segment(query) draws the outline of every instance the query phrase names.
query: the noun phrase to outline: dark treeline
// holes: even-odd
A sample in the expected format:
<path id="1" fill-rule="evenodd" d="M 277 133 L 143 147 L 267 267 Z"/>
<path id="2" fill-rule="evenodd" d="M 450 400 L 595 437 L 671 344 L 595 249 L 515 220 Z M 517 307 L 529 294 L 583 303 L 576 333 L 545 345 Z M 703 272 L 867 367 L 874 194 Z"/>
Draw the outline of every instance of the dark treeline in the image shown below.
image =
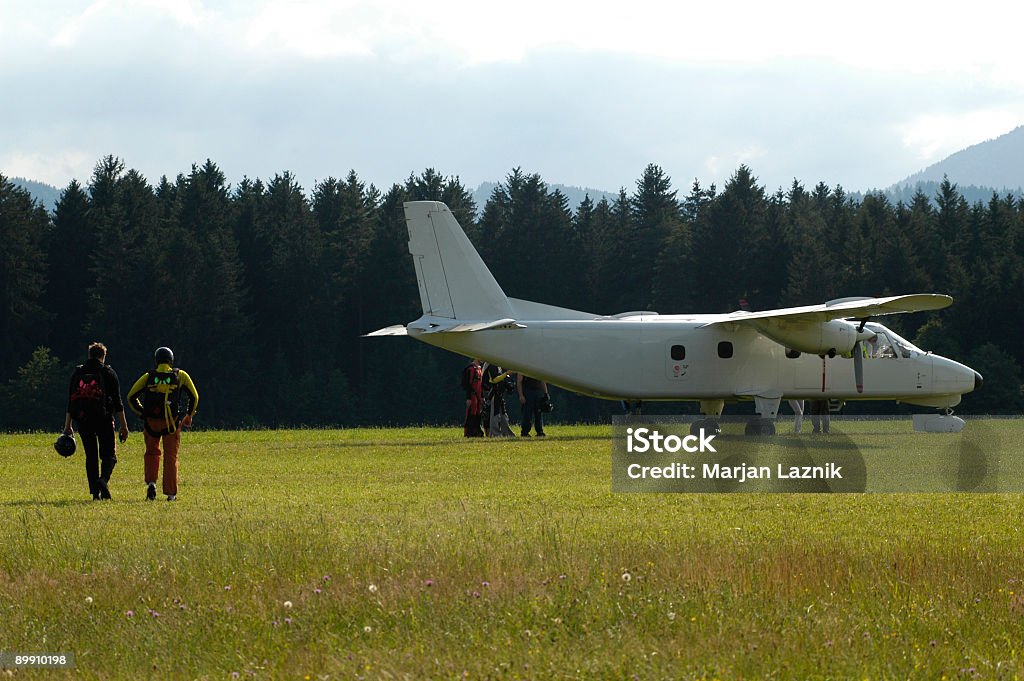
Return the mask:
<path id="1" fill-rule="evenodd" d="M 99 161 L 86 187 L 73 181 L 64 189 L 52 215 L 0 175 L 0 312 L 0 412 L 5 429 L 56 428 L 62 420 L 67 377 L 91 340 L 105 341 L 125 387 L 150 366 L 153 348 L 167 344 L 200 386 L 202 423 L 213 427 L 438 423 L 460 420 L 459 357 L 406 339 L 362 339 L 360 334 L 420 316 L 419 296 L 408 252 L 402 202 L 437 199 L 449 205 L 509 295 L 604 314 L 643 309 L 665 312 L 729 312 L 744 297 L 753 309 L 815 303 L 838 297 L 923 292 L 949 293 L 955 306 L 938 314 L 891 316 L 884 321 L 925 348 L 963 361 L 986 375 L 984 390 L 966 397 L 961 412 L 1020 412 L 1024 407 L 1021 385 L 1024 273 L 1024 206 L 1011 195 L 970 204 L 948 180 L 933 197 L 920 193 L 894 205 L 878 193 L 855 200 L 838 187 L 794 185 L 769 195 L 745 165 L 720 189 L 695 183 L 682 198 L 660 167 L 647 167 L 632 192 L 622 189 L 615 200 L 583 201 L 575 210 L 537 175 L 514 169 L 480 207 L 460 181 L 428 170 L 382 192 L 351 172 L 343 179 L 324 179 L 307 195 L 287 171 L 267 181 L 245 179 L 233 189 L 212 161 L 154 185 L 114 156 Z M 566 420 L 604 419 L 616 405 L 555 392 L 559 416 Z"/>

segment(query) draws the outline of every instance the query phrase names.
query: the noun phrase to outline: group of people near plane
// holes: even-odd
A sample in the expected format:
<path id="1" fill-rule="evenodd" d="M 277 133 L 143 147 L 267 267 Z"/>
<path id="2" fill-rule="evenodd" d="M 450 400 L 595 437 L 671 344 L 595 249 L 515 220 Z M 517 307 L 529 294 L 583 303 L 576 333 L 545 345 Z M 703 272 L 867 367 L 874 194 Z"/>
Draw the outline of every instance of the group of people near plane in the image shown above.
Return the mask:
<path id="1" fill-rule="evenodd" d="M 816 400 L 810 400 L 810 412 L 813 430 L 813 434 L 823 433 L 828 434 L 830 431 L 830 410 L 829 401 L 824 399 L 818 399 Z M 794 424 L 794 432 L 798 434 L 802 432 L 802 426 L 805 409 L 805 400 L 788 400 L 789 404 L 795 415 Z"/>
<path id="2" fill-rule="evenodd" d="M 546 382 L 518 372 L 513 376 L 514 371 L 474 358 L 462 371 L 462 387 L 466 396 L 466 409 L 464 423 L 464 437 L 509 437 L 515 435 L 510 424 L 506 408 L 506 395 L 515 393 L 518 397 L 521 410 L 520 437 L 531 437 L 531 429 L 537 437 L 545 437 L 543 414 L 552 410 Z"/>
<path id="3" fill-rule="evenodd" d="M 518 397 L 521 410 L 520 437 L 530 437 L 531 430 L 535 429 L 536 436 L 545 437 L 543 414 L 551 410 L 547 383 L 541 380 L 474 358 L 462 371 L 462 385 L 466 398 L 466 407 L 463 427 L 464 437 L 515 437 L 506 410 L 506 395 L 515 392 Z M 813 433 L 830 433 L 830 412 L 828 400 L 810 400 L 810 411 Z M 801 434 L 805 405 L 805 400 L 788 400 L 795 415 L 794 431 Z"/>

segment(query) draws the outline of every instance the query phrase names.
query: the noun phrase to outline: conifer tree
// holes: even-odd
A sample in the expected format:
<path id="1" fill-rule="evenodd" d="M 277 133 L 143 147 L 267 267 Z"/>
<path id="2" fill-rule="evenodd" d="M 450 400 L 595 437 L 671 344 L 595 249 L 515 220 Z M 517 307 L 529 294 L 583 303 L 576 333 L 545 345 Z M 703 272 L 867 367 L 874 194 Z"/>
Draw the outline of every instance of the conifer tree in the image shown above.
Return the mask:
<path id="1" fill-rule="evenodd" d="M 3 246 L 0 250 L 0 355 L 8 359 L 0 370 L 0 380 L 8 379 L 19 364 L 18 357 L 27 361 L 34 347 L 45 339 L 45 332 L 50 316 L 41 306 L 46 282 L 46 262 L 43 248 L 49 225 L 49 219 L 45 208 L 34 202 L 26 190 L 17 187 L 0 174 L 0 242 Z"/>
<path id="2" fill-rule="evenodd" d="M 202 391 L 204 419 L 209 423 L 244 423 L 258 419 L 260 406 L 245 397 L 251 393 L 255 374 L 252 370 L 258 357 L 253 347 L 254 327 L 246 312 L 243 284 L 243 268 L 233 228 L 235 218 L 230 191 L 223 172 L 209 159 L 201 167 L 193 166 L 188 176 L 179 176 L 174 193 L 173 222 L 157 234 L 163 256 L 157 259 L 156 290 L 156 308 L 170 314 L 149 346 L 173 343 L 176 359 L 202 384 L 219 386 L 216 391 Z M 157 336 L 171 336 L 170 343 L 155 341 Z"/>
<path id="3" fill-rule="evenodd" d="M 85 332 L 89 303 L 89 291 L 95 284 L 95 275 L 88 263 L 95 244 L 95 234 L 89 218 L 89 197 L 77 180 L 72 180 L 61 194 L 55 208 L 53 223 L 47 242 L 48 284 L 44 301 L 45 309 L 52 314 L 59 315 L 59 321 L 51 327 L 48 345 L 58 357 L 70 360 L 80 356 L 87 343 Z"/>

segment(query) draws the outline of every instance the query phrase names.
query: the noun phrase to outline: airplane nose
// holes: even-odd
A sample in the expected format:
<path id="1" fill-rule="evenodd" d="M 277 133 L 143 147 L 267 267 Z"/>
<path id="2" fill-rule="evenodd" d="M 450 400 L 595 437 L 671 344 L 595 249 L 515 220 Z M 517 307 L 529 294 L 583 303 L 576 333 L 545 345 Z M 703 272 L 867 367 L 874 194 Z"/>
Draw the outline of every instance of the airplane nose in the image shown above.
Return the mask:
<path id="1" fill-rule="evenodd" d="M 982 375 L 978 372 L 974 370 L 974 391 L 978 390 L 982 387 L 983 383 L 983 379 Z"/>

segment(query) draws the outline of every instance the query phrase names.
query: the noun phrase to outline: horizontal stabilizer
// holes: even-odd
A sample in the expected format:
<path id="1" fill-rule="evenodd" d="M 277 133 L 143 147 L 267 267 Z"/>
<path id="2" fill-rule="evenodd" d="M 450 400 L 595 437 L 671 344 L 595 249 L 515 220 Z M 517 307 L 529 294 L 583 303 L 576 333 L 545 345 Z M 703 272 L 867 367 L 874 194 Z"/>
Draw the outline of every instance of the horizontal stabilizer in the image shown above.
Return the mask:
<path id="1" fill-rule="evenodd" d="M 654 311 L 629 311 L 607 316 L 608 319 L 616 319 L 620 320 L 625 319 L 641 318 L 651 316 L 659 316 L 659 313 Z"/>
<path id="2" fill-rule="evenodd" d="M 424 331 L 426 333 L 452 333 L 475 332 L 499 328 L 525 328 L 525 325 L 517 323 L 514 319 L 508 318 L 492 321 L 470 322 L 464 322 L 449 326 L 447 325 L 437 325 Z"/>
<path id="3" fill-rule="evenodd" d="M 403 325 L 394 325 L 392 326 L 386 327 L 364 335 L 363 337 L 401 336 L 407 336 L 407 328 Z"/>

